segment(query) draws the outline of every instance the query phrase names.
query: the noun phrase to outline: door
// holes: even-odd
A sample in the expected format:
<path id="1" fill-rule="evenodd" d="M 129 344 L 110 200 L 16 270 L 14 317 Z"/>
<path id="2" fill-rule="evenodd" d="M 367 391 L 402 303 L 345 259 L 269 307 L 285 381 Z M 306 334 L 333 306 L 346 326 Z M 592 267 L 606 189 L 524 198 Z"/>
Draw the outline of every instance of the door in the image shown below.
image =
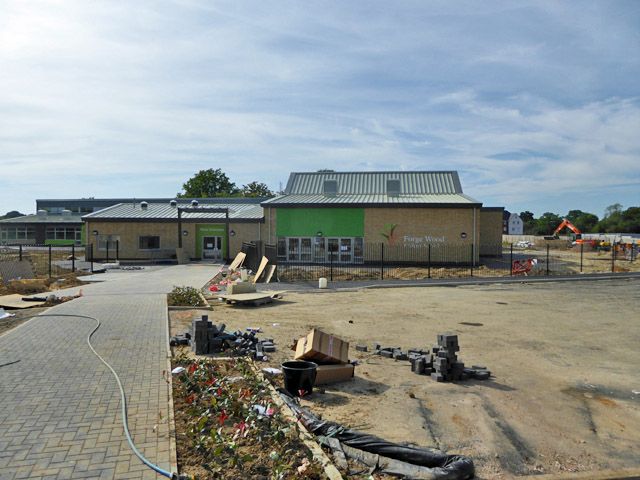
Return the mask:
<path id="1" fill-rule="evenodd" d="M 203 259 L 207 258 L 210 259 L 221 260 L 223 255 L 222 248 L 222 236 L 203 236 L 202 257 Z"/>

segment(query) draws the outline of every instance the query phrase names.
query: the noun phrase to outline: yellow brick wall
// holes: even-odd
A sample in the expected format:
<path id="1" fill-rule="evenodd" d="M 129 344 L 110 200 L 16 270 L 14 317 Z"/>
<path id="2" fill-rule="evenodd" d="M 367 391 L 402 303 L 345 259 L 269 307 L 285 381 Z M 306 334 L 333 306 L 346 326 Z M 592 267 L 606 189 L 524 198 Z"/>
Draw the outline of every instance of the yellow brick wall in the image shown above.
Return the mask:
<path id="1" fill-rule="evenodd" d="M 120 235 L 119 253 L 120 259 L 167 259 L 175 255 L 178 244 L 177 235 L 177 223 L 149 222 L 102 222 L 94 220 L 88 220 L 85 226 L 87 230 L 87 243 L 94 244 L 94 256 L 101 259 L 105 257 L 106 251 L 98 251 L 95 238 L 92 233 L 95 229 L 102 235 Z M 235 236 L 230 236 L 230 256 L 234 257 L 240 249 L 243 242 L 259 240 L 263 236 L 264 224 L 256 223 L 236 223 L 230 222 L 230 229 L 236 232 Z M 188 232 L 188 236 L 182 236 L 185 255 L 189 258 L 196 258 L 196 223 L 182 223 L 182 230 Z M 139 250 L 139 236 L 156 236 L 160 236 L 160 250 L 151 251 Z M 110 251 L 110 257 L 114 255 L 115 251 Z"/>
<path id="2" fill-rule="evenodd" d="M 501 255 L 502 249 L 502 229 L 503 215 L 502 211 L 489 211 L 480 211 L 480 255 Z"/>
<path id="3" fill-rule="evenodd" d="M 378 243 L 383 242 L 387 245 L 394 246 L 424 245 L 432 244 L 432 261 L 471 261 L 471 246 L 473 242 L 474 208 L 365 208 L 364 243 Z M 476 239 L 479 234 L 479 209 L 476 209 Z M 381 233 L 389 234 L 391 225 L 395 225 L 391 240 L 387 240 Z M 393 250 L 391 247 L 385 257 L 393 261 Z M 466 238 L 461 238 L 461 233 L 466 233 Z M 478 258 L 478 253 L 476 248 L 476 261 Z"/>

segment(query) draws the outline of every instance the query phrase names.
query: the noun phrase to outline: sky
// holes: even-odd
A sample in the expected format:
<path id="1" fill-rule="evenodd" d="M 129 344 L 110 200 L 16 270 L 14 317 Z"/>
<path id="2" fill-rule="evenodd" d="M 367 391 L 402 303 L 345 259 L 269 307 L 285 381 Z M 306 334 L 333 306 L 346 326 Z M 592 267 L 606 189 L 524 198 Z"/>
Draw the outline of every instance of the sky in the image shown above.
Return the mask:
<path id="1" fill-rule="evenodd" d="M 183 183 L 199 170 L 219 167 L 239 186 L 256 180 L 278 191 L 292 171 L 458 170 L 464 192 L 489 206 L 503 206 L 509 210 L 560 213 L 576 208 L 602 216 L 606 207 L 616 202 L 626 207 L 640 205 L 640 1 L 561 2 L 340 1 L 290 2 L 189 0 L 181 1 L 31 1 L 0 0 L 0 215 L 10 210 L 33 213 L 36 198 L 171 197 L 181 190 Z"/>

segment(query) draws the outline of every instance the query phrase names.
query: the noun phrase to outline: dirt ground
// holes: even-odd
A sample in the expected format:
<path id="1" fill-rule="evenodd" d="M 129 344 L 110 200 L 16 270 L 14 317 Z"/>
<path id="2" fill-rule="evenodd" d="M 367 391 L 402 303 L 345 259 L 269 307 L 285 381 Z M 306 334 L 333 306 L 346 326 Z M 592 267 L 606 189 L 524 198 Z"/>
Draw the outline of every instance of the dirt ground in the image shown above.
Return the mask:
<path id="1" fill-rule="evenodd" d="M 31 308 L 19 310 L 7 310 L 7 312 L 13 314 L 13 316 L 0 320 L 0 336 L 12 329 L 25 322 L 31 318 L 45 311 L 48 307 L 35 307 Z"/>
<path id="2" fill-rule="evenodd" d="M 271 306 L 253 308 L 219 305 L 207 313 L 212 321 L 226 323 L 230 330 L 259 327 L 276 340 L 278 350 L 266 364 L 276 366 L 293 356 L 287 346 L 314 326 L 351 341 L 350 358 L 360 361 L 354 380 L 331 386 L 302 402 L 328 418 L 390 440 L 440 448 L 448 452 L 469 455 L 474 459 L 479 478 L 506 478 L 528 474 L 640 467 L 637 454 L 640 449 L 640 325 L 638 318 L 640 280 L 619 280 L 590 282 L 378 289 L 355 291 L 314 291 L 307 293 L 290 293 Z M 408 347 L 428 347 L 434 344 L 437 332 L 457 332 L 461 347 L 459 356 L 467 364 L 485 364 L 493 373 L 491 381 L 466 381 L 458 383 L 436 383 L 427 377 L 411 374 L 409 362 L 399 362 L 355 350 L 355 343 Z M 174 331 L 183 332 L 190 324 L 191 314 L 173 311 L 183 318 L 172 320 Z"/>

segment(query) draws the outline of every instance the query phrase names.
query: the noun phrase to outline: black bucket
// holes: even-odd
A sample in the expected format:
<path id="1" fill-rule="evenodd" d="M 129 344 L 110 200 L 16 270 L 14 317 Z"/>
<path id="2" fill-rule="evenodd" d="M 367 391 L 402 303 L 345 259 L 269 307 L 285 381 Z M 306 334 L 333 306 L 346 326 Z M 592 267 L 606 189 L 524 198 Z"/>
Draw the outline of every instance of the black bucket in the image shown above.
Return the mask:
<path id="1" fill-rule="evenodd" d="M 285 388 L 292 396 L 304 396 L 312 393 L 316 377 L 317 367 L 316 363 L 308 361 L 288 361 L 281 364 L 281 367 L 283 371 Z"/>

